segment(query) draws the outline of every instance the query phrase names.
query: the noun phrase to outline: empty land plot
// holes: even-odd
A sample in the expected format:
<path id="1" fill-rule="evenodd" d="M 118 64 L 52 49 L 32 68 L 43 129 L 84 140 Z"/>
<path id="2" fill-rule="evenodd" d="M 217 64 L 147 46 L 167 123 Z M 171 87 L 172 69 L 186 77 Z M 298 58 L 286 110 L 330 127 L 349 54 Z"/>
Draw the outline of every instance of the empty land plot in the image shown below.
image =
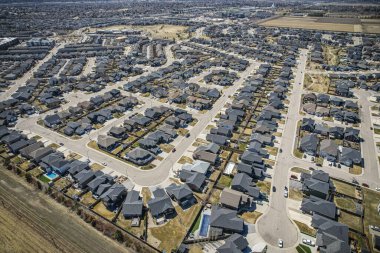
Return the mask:
<path id="1" fill-rule="evenodd" d="M 268 20 L 260 25 L 267 26 L 283 27 L 298 28 L 304 29 L 321 30 L 335 31 L 352 32 L 360 32 L 358 28 L 355 28 L 355 26 L 361 26 L 359 21 L 359 24 L 355 24 L 347 22 L 346 23 L 340 22 L 344 20 L 338 18 L 334 18 L 334 20 L 325 20 L 322 18 L 300 17 L 280 17 L 276 19 Z"/>
<path id="2" fill-rule="evenodd" d="M 64 252 L 129 252 L 121 246 L 108 239 L 92 228 L 73 213 L 71 213 L 64 207 L 58 204 L 45 195 L 35 190 L 13 174 L 0 168 L 0 210 L 0 246 L 1 252 Z"/>
<path id="3" fill-rule="evenodd" d="M 125 25 L 110 26 L 106 28 L 101 28 L 101 30 L 120 30 L 127 29 L 140 30 L 155 39 L 185 39 L 189 38 L 189 33 L 185 31 L 189 28 L 185 26 L 174 25 L 170 25 L 156 24 L 158 25 L 138 26 L 123 26 Z"/>
<path id="4" fill-rule="evenodd" d="M 316 75 L 306 74 L 304 83 L 305 89 L 315 92 L 322 93 L 327 93 L 329 88 L 330 82 L 330 78 L 326 75 Z"/>
<path id="5" fill-rule="evenodd" d="M 380 19 L 361 19 L 362 27 L 363 32 L 366 33 L 380 33 Z"/>

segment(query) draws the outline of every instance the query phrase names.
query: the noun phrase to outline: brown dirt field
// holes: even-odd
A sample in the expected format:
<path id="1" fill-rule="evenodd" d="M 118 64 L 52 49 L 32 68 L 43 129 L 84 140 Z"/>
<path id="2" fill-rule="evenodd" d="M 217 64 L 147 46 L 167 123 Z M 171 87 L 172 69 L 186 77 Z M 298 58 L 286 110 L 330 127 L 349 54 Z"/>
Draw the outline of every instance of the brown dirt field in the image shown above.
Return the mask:
<path id="1" fill-rule="evenodd" d="M 0 252 L 20 252 L 24 253 L 31 252 L 45 252 L 49 253 L 56 252 L 131 252 L 105 237 L 85 223 L 78 217 L 74 213 L 70 213 L 67 209 L 25 183 L 22 179 L 7 171 L 0 167 Z"/>
<path id="2" fill-rule="evenodd" d="M 280 17 L 275 19 L 274 19 L 261 23 L 261 25 L 266 26 L 286 27 L 303 29 L 322 30 L 334 31 L 351 32 L 378 33 L 380 33 L 380 19 L 361 19 L 339 18 L 323 17 L 325 18 L 309 17 Z"/>
<path id="3" fill-rule="evenodd" d="M 304 83 L 305 89 L 310 91 L 322 93 L 327 93 L 330 85 L 330 80 L 328 76 L 320 75 L 314 75 L 306 74 Z"/>
<path id="4" fill-rule="evenodd" d="M 268 20 L 260 25 L 267 26 L 287 27 L 294 28 L 308 29 L 319 30 L 342 31 L 347 32 L 355 32 L 355 26 L 354 24 L 350 24 L 330 23 L 318 22 L 318 18 L 302 17 L 280 17 L 276 19 Z"/>
<path id="5" fill-rule="evenodd" d="M 186 31 L 187 27 L 185 26 L 170 25 L 166 25 L 158 24 L 159 25 L 137 26 L 127 26 L 123 25 L 111 26 L 104 28 L 100 28 L 100 30 L 116 30 L 131 29 L 140 30 L 152 37 L 152 38 L 157 39 L 187 39 L 188 37 L 188 33 L 184 31 Z M 91 29 L 91 31 L 94 31 L 98 29 L 96 29 Z"/>

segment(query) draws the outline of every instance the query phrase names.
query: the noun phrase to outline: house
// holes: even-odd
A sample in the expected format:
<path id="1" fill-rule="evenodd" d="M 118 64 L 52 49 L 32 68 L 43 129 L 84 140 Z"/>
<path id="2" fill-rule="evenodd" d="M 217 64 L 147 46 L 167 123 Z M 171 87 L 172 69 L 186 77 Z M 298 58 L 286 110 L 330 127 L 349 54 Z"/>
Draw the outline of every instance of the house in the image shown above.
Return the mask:
<path id="1" fill-rule="evenodd" d="M 326 159 L 330 162 L 334 162 L 337 160 L 338 156 L 338 146 L 334 140 L 329 139 L 325 139 L 320 142 L 319 156 L 320 156 Z"/>
<path id="2" fill-rule="evenodd" d="M 52 114 L 54 115 L 47 115 L 44 119 L 44 125 L 50 128 L 54 128 L 61 124 L 61 118 L 56 114 Z"/>
<path id="3" fill-rule="evenodd" d="M 327 125 L 323 123 L 318 123 L 314 125 L 314 130 L 313 132 L 320 135 L 324 136 L 328 136 L 329 134 L 329 129 L 328 125 Z"/>
<path id="4" fill-rule="evenodd" d="M 196 150 L 195 152 L 200 151 L 204 151 L 215 154 L 218 154 L 220 150 L 220 146 L 218 144 L 212 143 L 207 144 L 209 145 L 203 146 L 199 146 Z"/>
<path id="5" fill-rule="evenodd" d="M 108 134 L 115 138 L 118 138 L 123 139 L 128 137 L 128 133 L 127 135 L 126 130 L 124 127 L 119 127 L 113 126 L 109 131 L 109 133 Z"/>
<path id="6" fill-rule="evenodd" d="M 129 192 L 128 192 L 127 196 L 123 204 L 122 210 L 121 212 L 125 219 L 129 219 L 138 218 L 142 217 L 143 211 L 143 202 L 139 195 L 138 191 L 133 190 Z"/>
<path id="7" fill-rule="evenodd" d="M 239 173 L 234 176 L 234 177 L 231 184 L 231 189 L 233 189 L 244 193 L 256 199 L 261 197 L 260 189 L 259 188 L 252 185 L 252 181 L 253 179 L 251 177 L 244 173 Z"/>
<path id="8" fill-rule="evenodd" d="M 359 143 L 361 140 L 359 133 L 360 135 L 360 130 L 349 127 L 344 131 L 344 139 L 348 141 Z"/>
<path id="9" fill-rule="evenodd" d="M 196 160 L 192 163 L 194 164 L 185 164 L 182 166 L 182 170 L 189 170 L 187 171 L 202 173 L 200 174 L 206 175 L 210 168 L 211 168 L 211 164 L 210 163 L 199 160 Z"/>
<path id="10" fill-rule="evenodd" d="M 243 253 L 246 248 L 248 247 L 248 240 L 241 235 L 236 233 L 234 233 L 226 239 L 224 244 L 218 248 L 216 249 L 217 253 Z"/>
<path id="11" fill-rule="evenodd" d="M 211 212 L 210 223 L 210 227 L 209 234 L 214 235 L 212 236 L 222 235 L 226 233 L 237 233 L 241 234 L 244 230 L 244 222 L 241 218 L 237 217 L 237 211 L 227 209 L 222 207 L 216 206 L 212 206 Z"/>
<path id="12" fill-rule="evenodd" d="M 348 234 L 349 230 L 348 226 L 332 220 L 327 220 L 319 226 L 317 232 L 316 239 L 316 245 L 321 253 L 333 253 L 350 252 L 349 238 Z"/>
<path id="13" fill-rule="evenodd" d="M 302 122 L 301 129 L 302 130 L 310 132 L 313 132 L 314 130 L 315 121 L 313 119 L 307 118 L 303 118 Z"/>
<path id="14" fill-rule="evenodd" d="M 343 112 L 344 114 L 344 121 L 349 123 L 353 123 L 354 124 L 360 122 L 360 118 L 358 114 L 354 112 L 349 111 L 345 111 Z"/>
<path id="15" fill-rule="evenodd" d="M 122 202 L 126 196 L 127 192 L 126 187 L 121 184 L 117 183 L 113 185 L 104 193 L 100 196 L 100 197 L 107 209 L 112 210 L 116 209 Z"/>
<path id="16" fill-rule="evenodd" d="M 263 160 L 261 156 L 256 153 L 250 152 L 251 151 L 246 151 L 241 155 L 240 159 L 245 163 L 250 165 L 257 164 L 263 164 Z"/>
<path id="17" fill-rule="evenodd" d="M 313 93 L 309 93 L 304 95 L 302 100 L 303 102 L 303 104 L 310 103 L 315 103 L 317 100 L 317 95 L 316 95 Z"/>
<path id="18" fill-rule="evenodd" d="M 217 134 L 207 134 L 206 136 L 206 140 L 210 142 L 212 142 L 219 145 L 226 145 L 227 141 L 228 143 L 229 138 L 225 136 Z"/>
<path id="19" fill-rule="evenodd" d="M 88 184 L 89 183 L 96 177 L 94 172 L 92 170 L 88 170 L 84 169 L 85 170 L 82 170 L 78 173 L 74 175 L 74 179 L 77 183 L 78 187 L 82 189 L 86 188 Z"/>
<path id="20" fill-rule="evenodd" d="M 325 107 L 318 106 L 316 109 L 315 114 L 316 116 L 321 117 L 328 117 L 330 114 L 330 109 Z"/>
<path id="21" fill-rule="evenodd" d="M 109 175 L 101 173 L 98 173 L 102 175 L 99 175 L 91 181 L 87 185 L 89 189 L 92 193 L 95 193 L 98 188 L 101 184 L 112 183 L 113 183 L 113 177 Z M 99 172 L 101 172 L 100 170 Z"/>
<path id="22" fill-rule="evenodd" d="M 196 172 L 194 172 L 186 170 L 181 170 L 179 176 L 179 177 L 181 181 L 186 183 L 192 190 L 198 192 L 202 192 L 204 188 L 206 181 L 206 177 L 204 174 Z"/>
<path id="23" fill-rule="evenodd" d="M 172 184 L 165 188 L 165 189 L 170 198 L 177 202 L 181 207 L 187 207 L 191 205 L 195 199 L 194 198 L 192 190 L 185 184 L 178 185 Z"/>
<path id="24" fill-rule="evenodd" d="M 65 165 L 69 168 L 67 170 L 70 175 L 73 176 L 84 170 L 90 170 L 88 163 L 77 160 L 75 160 L 70 163 L 71 164 Z"/>
<path id="25" fill-rule="evenodd" d="M 337 209 L 335 203 L 323 199 L 317 198 L 319 197 L 310 196 L 310 198 L 304 198 L 302 201 L 301 206 L 300 208 L 303 213 L 307 213 L 311 214 L 311 215 L 315 213 L 330 219 L 336 219 L 337 211 Z"/>
<path id="26" fill-rule="evenodd" d="M 315 196 L 322 199 L 329 199 L 330 195 L 330 189 L 333 188 L 332 182 L 330 180 L 329 174 L 321 170 L 314 170 L 311 175 L 306 173 L 301 173 L 302 190 L 305 195 L 311 196 Z"/>
<path id="27" fill-rule="evenodd" d="M 8 146 L 13 143 L 20 141 L 21 139 L 25 139 L 25 136 L 16 131 L 13 131 L 6 135 L 1 138 L 1 143 L 7 144 Z"/>
<path id="28" fill-rule="evenodd" d="M 308 154 L 312 156 L 315 156 L 317 152 L 317 149 L 319 140 L 316 134 L 308 134 L 301 138 L 300 143 L 300 150 L 303 152 Z"/>
<path id="29" fill-rule="evenodd" d="M 316 104 L 312 103 L 307 103 L 302 106 L 304 107 L 302 107 L 305 112 L 311 115 L 315 115 L 316 113 L 316 108 L 317 108 Z"/>
<path id="30" fill-rule="evenodd" d="M 38 163 L 40 162 L 42 158 L 54 152 L 54 151 L 55 150 L 50 147 L 42 147 L 30 152 L 27 156 L 27 158 L 31 159 L 33 162 Z"/>
<path id="31" fill-rule="evenodd" d="M 241 207 L 245 206 L 249 206 L 251 202 L 251 200 L 249 196 L 233 189 L 228 188 L 224 188 L 221 193 L 220 197 L 220 201 L 221 205 L 227 208 L 235 210 L 239 210 Z"/>
<path id="32" fill-rule="evenodd" d="M 97 143 L 99 147 L 100 148 L 108 151 L 112 151 L 119 143 L 119 140 L 111 136 L 104 135 L 100 135 L 99 134 Z"/>
<path id="33" fill-rule="evenodd" d="M 166 218 L 175 213 L 175 209 L 171 201 L 170 197 L 166 194 L 164 190 L 160 188 L 157 188 L 157 189 L 153 191 L 153 197 L 152 199 L 148 201 L 148 206 L 150 210 L 152 216 L 157 220 L 161 218 Z"/>
<path id="34" fill-rule="evenodd" d="M 36 142 L 29 145 L 19 150 L 20 155 L 23 157 L 30 159 L 30 158 L 29 154 L 34 151 L 42 147 L 44 147 L 42 142 L 38 141 L 40 142 Z"/>
<path id="35" fill-rule="evenodd" d="M 37 142 L 33 139 L 28 139 L 30 140 L 25 139 L 21 139 L 18 141 L 14 142 L 10 144 L 8 144 L 8 147 L 11 152 L 15 154 L 19 153 L 20 150 L 32 144 L 36 143 Z"/>
<path id="36" fill-rule="evenodd" d="M 330 138 L 339 139 L 343 139 L 344 135 L 344 129 L 343 127 L 335 126 L 334 126 L 329 129 L 329 134 Z"/>
<path id="37" fill-rule="evenodd" d="M 207 150 L 197 149 L 198 150 L 194 151 L 193 156 L 194 159 L 200 160 L 211 164 L 214 165 L 217 163 L 218 159 L 218 155 L 214 153 L 210 152 L 205 151 Z"/>
<path id="38" fill-rule="evenodd" d="M 355 149 L 344 147 L 342 147 L 341 153 L 339 157 L 339 162 L 349 167 L 352 167 L 353 164 L 361 164 L 362 162 L 361 152 Z"/>
<path id="39" fill-rule="evenodd" d="M 136 147 L 125 155 L 125 158 L 130 161 L 137 165 L 141 166 L 145 165 L 149 163 L 155 159 L 154 155 L 150 152 L 141 148 L 137 147 Z"/>

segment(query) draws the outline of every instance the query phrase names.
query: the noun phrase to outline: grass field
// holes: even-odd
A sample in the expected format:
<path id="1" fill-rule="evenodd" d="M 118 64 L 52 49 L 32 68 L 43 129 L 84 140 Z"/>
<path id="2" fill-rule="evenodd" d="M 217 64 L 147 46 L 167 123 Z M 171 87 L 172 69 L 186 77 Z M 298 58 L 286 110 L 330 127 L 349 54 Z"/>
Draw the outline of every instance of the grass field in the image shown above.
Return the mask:
<path id="1" fill-rule="evenodd" d="M 370 20 L 366 21 L 362 20 L 357 20 L 357 22 L 351 22 L 346 19 L 336 18 L 330 18 L 308 17 L 286 17 L 284 16 L 261 23 L 260 25 L 267 26 L 284 27 L 305 29 L 318 30 L 336 31 L 349 32 L 359 32 L 376 33 L 380 33 L 380 22 L 377 20 Z"/>

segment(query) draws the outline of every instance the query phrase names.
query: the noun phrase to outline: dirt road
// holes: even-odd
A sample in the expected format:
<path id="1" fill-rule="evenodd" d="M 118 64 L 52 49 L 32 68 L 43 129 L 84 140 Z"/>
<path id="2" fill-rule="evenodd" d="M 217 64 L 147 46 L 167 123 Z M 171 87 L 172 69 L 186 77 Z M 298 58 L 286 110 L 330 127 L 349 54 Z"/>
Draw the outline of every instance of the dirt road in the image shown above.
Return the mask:
<path id="1" fill-rule="evenodd" d="M 64 207 L 55 202 L 42 193 L 35 190 L 28 185 L 15 175 L 0 166 L 0 253 L 33 252 L 61 252 L 66 253 L 79 252 L 131 252 L 111 240 L 102 235 Z"/>

